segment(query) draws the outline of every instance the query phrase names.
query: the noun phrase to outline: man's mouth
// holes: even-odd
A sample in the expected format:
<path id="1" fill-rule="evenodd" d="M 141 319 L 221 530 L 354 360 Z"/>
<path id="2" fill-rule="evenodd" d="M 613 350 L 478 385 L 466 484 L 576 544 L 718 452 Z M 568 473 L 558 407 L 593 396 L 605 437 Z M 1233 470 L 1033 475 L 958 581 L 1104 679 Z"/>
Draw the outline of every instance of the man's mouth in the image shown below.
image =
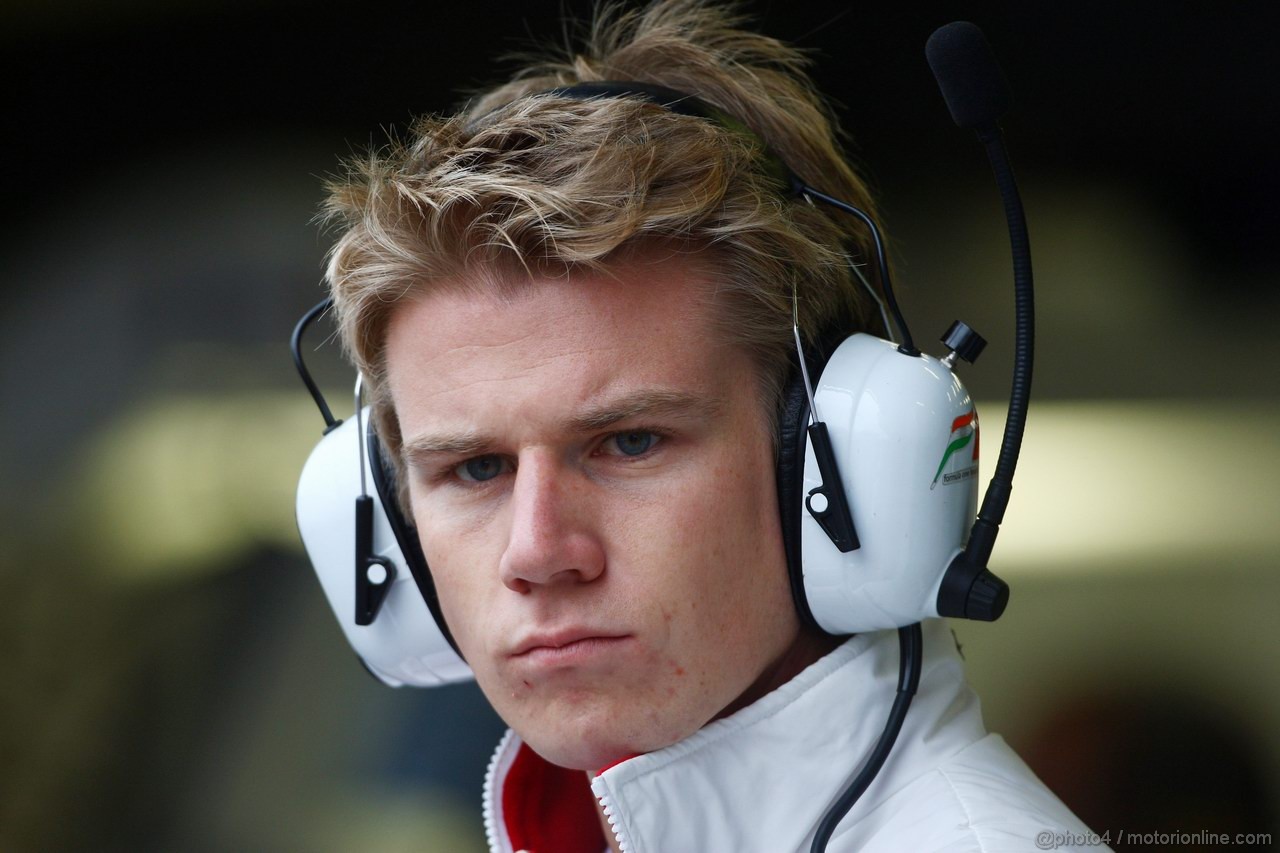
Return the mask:
<path id="1" fill-rule="evenodd" d="M 620 650 L 633 638 L 629 635 L 594 629 L 575 628 L 534 634 L 518 643 L 511 654 L 511 658 L 535 665 L 565 665 L 589 661 L 598 656 Z"/>

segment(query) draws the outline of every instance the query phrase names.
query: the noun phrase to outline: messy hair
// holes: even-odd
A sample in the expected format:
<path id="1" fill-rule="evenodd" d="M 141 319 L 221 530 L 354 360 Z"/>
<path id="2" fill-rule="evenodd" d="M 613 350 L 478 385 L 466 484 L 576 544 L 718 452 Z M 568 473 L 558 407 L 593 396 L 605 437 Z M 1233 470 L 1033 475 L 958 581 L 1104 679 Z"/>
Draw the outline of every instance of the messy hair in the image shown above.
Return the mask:
<path id="1" fill-rule="evenodd" d="M 472 99 L 459 114 L 420 118 L 406 137 L 348 163 L 346 175 L 329 183 L 324 215 L 341 230 L 326 268 L 344 346 L 365 380 L 380 437 L 398 465 L 402 437 L 386 386 L 385 339 L 389 316 L 400 301 L 447 281 L 509 282 L 534 275 L 571 276 L 576 272 L 601 272 L 648 245 L 712 255 L 716 324 L 724 342 L 743 348 L 758 366 L 763 399 L 772 413 L 793 360 L 792 303 L 796 294 L 801 335 L 810 341 L 835 327 L 851 332 L 866 325 L 869 297 L 853 279 L 850 263 L 872 256 L 864 227 L 788 194 L 766 163 L 771 151 L 803 181 L 875 214 L 869 193 L 842 153 L 832 115 L 807 74 L 807 57 L 797 49 L 743 28 L 744 19 L 733 7 L 705 0 L 660 0 L 639 10 L 610 5 L 598 13 L 579 50 L 528 61 L 508 82 Z M 638 82 L 683 92 L 734 118 L 730 124 L 682 114 L 634 97 L 569 98 L 548 90 L 598 80 Z"/>

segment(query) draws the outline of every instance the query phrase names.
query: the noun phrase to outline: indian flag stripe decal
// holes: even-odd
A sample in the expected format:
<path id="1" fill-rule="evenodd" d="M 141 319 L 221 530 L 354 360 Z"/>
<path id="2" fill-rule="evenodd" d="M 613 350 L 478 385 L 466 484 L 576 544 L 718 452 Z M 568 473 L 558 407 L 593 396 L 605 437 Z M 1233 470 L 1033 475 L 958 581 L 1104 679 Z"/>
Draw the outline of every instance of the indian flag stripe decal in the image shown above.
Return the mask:
<path id="1" fill-rule="evenodd" d="M 966 430 L 963 434 L 951 440 L 945 450 L 933 479 L 933 485 L 936 485 L 947 463 L 954 453 L 968 445 L 971 441 L 975 441 L 973 453 L 973 458 L 977 460 L 977 450 L 976 437 L 977 433 L 976 416 L 976 409 L 971 409 L 969 412 L 954 419 L 951 426 L 951 434 Z"/>

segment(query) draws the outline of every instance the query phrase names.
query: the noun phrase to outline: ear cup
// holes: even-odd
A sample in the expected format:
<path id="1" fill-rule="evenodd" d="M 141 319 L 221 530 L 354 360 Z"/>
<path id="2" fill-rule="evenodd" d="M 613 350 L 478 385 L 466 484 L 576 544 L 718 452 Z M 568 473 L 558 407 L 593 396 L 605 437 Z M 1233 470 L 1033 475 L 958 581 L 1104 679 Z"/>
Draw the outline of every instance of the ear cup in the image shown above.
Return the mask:
<path id="1" fill-rule="evenodd" d="M 416 527 L 406 518 L 401 510 L 398 498 L 399 489 L 394 467 L 384 456 L 383 449 L 371 423 L 366 428 L 366 440 L 372 477 L 378 496 L 396 540 L 424 601 L 444 638 L 459 657 L 463 657 L 444 618 L 435 586 L 429 570 Z"/>
<path id="2" fill-rule="evenodd" d="M 395 486 L 379 453 L 370 454 L 364 416 L 357 416 L 332 426 L 309 455 L 299 478 L 296 512 L 299 533 L 326 598 L 346 638 L 368 670 L 388 686 L 433 686 L 469 680 L 473 674 L 457 652 L 444 624 L 416 535 L 395 510 Z M 377 602 L 369 601 L 369 584 L 377 589 Z"/>
<path id="3" fill-rule="evenodd" d="M 823 471 L 814 437 L 804 442 L 799 427 L 795 434 L 796 447 L 806 446 L 803 476 L 793 501 L 799 521 L 799 562 L 790 567 L 799 570 L 805 601 L 816 624 L 829 634 L 840 635 L 907 626 L 938 615 L 938 594 L 942 578 L 963 548 L 977 507 L 977 411 L 962 382 L 941 359 L 925 354 L 906 354 L 888 340 L 860 332 L 845 339 L 828 359 L 813 389 L 830 449 L 838 468 L 859 546 L 845 549 L 816 514 L 800 507 L 808 495 L 829 484 L 831 470 Z"/>

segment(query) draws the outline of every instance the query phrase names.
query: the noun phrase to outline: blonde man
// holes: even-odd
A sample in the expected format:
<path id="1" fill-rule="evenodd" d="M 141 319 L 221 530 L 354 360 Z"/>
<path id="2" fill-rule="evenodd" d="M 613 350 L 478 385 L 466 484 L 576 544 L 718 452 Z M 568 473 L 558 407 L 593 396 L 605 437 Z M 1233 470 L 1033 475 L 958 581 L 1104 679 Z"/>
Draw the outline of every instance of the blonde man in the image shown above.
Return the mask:
<path id="1" fill-rule="evenodd" d="M 892 696 L 898 646 L 893 633 L 831 638 L 806 619 L 789 582 L 774 471 L 783 388 L 793 371 L 792 305 L 808 346 L 879 323 L 868 288 L 851 270 L 874 257 L 866 229 L 792 197 L 787 173 L 873 212 L 867 190 L 840 153 L 831 119 L 794 49 L 742 29 L 734 14 L 693 0 L 673 0 L 635 12 L 605 11 L 580 55 L 527 68 L 456 116 L 421 120 L 408 140 L 353 164 L 347 178 L 332 185 L 327 209 L 341 229 L 328 272 L 345 344 L 367 383 L 381 442 L 397 468 L 400 505 L 416 526 L 446 624 L 486 696 L 512 730 L 498 749 L 486 785 L 486 825 L 494 851 L 777 851 L 809 849 L 817 822 L 876 739 Z M 987 736 L 949 634 L 940 623 L 927 627 L 921 690 L 889 764 L 836 830 L 831 850 L 1028 850 L 1038 832 L 1085 831 L 997 737 Z M 566 88 L 599 81 L 627 81 L 609 94 Z M 684 94 L 706 108 L 682 109 Z"/>

